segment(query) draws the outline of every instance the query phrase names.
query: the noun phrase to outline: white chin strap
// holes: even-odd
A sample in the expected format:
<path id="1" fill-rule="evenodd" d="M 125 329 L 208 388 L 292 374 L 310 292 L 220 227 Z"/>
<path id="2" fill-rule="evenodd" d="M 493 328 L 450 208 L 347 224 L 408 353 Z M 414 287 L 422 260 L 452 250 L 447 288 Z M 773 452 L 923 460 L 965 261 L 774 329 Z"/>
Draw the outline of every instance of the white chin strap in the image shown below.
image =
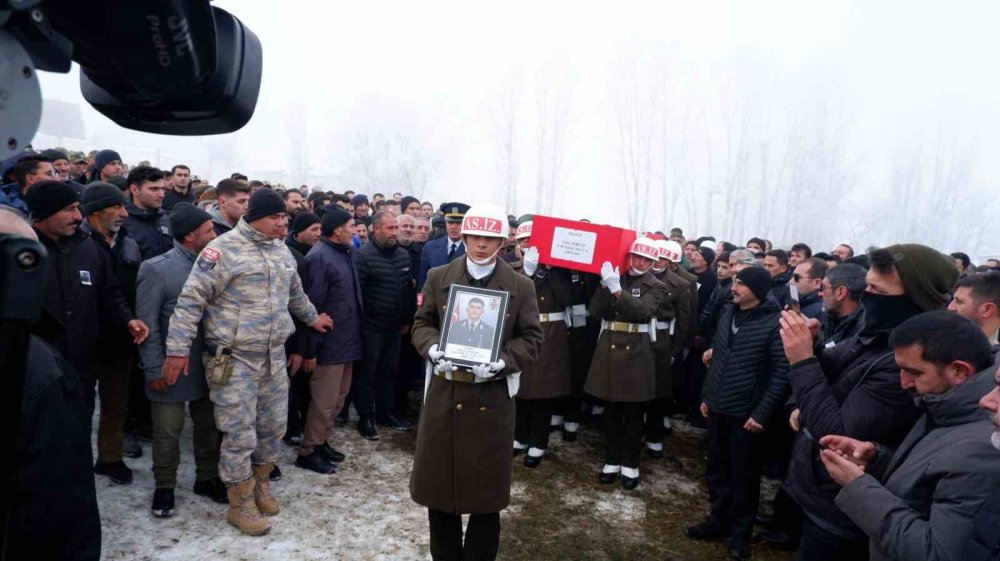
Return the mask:
<path id="1" fill-rule="evenodd" d="M 488 257 L 482 260 L 475 260 L 471 255 L 467 253 L 467 257 L 470 262 L 476 265 L 481 266 L 486 266 L 491 265 L 498 254 L 502 246 L 501 246 Z"/>
<path id="2" fill-rule="evenodd" d="M 630 267 L 629 272 L 629 274 L 633 277 L 638 277 L 644 275 L 647 271 L 648 273 L 649 269 L 643 270 L 638 270 L 633 267 Z"/>
<path id="3" fill-rule="evenodd" d="M 663 273 L 666 269 L 666 265 L 662 266 L 664 267 L 659 267 L 653 266 L 651 269 L 653 273 L 658 274 Z"/>
<path id="4" fill-rule="evenodd" d="M 489 275 L 495 268 L 496 264 L 492 257 L 481 262 L 475 260 L 467 254 L 467 271 L 472 278 L 479 280 Z"/>

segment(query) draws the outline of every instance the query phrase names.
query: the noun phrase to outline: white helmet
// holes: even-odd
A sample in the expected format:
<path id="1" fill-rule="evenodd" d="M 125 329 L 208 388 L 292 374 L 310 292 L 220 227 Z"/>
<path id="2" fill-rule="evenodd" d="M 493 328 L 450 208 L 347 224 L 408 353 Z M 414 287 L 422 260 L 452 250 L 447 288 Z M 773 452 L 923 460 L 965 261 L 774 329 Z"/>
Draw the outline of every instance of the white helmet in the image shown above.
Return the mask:
<path id="1" fill-rule="evenodd" d="M 659 251 L 654 240 L 644 237 L 642 237 L 635 240 L 632 244 L 629 253 L 647 258 L 655 262 L 659 260 Z"/>
<path id="2" fill-rule="evenodd" d="M 682 258 L 682 248 L 678 242 L 671 240 L 664 240 L 662 246 L 660 256 L 666 258 L 674 263 L 679 263 Z"/>
<path id="3" fill-rule="evenodd" d="M 525 223 L 518 225 L 515 236 L 515 240 L 520 240 L 526 238 L 530 238 L 532 233 L 533 221 L 526 221 Z"/>
<path id="4" fill-rule="evenodd" d="M 471 206 L 463 217 L 461 235 L 475 235 L 487 237 L 496 237 L 506 239 L 509 234 L 509 226 L 508 217 L 499 206 L 487 204 Z"/>

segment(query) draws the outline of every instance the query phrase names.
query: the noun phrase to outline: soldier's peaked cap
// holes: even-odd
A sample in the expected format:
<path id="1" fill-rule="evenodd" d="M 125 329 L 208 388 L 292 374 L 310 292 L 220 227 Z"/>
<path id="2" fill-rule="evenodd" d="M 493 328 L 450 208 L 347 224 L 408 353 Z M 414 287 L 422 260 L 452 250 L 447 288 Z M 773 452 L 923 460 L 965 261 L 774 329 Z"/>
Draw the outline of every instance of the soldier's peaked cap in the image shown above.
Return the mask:
<path id="1" fill-rule="evenodd" d="M 440 210 L 444 216 L 447 222 L 461 222 L 471 206 L 466 204 L 457 202 L 450 202 L 441 204 Z"/>

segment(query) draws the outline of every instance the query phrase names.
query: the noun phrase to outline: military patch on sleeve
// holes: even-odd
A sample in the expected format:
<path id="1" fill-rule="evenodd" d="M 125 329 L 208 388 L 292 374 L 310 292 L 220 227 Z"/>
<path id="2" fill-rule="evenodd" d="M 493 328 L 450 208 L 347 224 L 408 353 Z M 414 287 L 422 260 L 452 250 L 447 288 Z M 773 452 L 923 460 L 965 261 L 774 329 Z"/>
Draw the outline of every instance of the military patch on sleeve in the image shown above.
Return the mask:
<path id="1" fill-rule="evenodd" d="M 199 256 L 196 262 L 198 269 L 204 271 L 208 271 L 212 269 L 216 266 L 217 262 L 221 255 L 216 249 L 210 248 L 205 248 Z"/>

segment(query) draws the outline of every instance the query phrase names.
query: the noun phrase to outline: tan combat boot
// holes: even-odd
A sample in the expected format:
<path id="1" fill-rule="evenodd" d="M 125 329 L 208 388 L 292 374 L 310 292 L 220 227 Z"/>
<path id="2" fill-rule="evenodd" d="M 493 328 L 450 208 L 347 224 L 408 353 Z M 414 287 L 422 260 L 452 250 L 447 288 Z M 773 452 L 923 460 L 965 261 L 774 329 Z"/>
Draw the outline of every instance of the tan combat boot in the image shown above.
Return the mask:
<path id="1" fill-rule="evenodd" d="M 227 493 L 230 507 L 228 512 L 227 519 L 230 524 L 238 528 L 245 534 L 253 536 L 263 535 L 271 529 L 269 521 L 262 517 L 256 505 L 255 498 L 255 478 L 250 478 L 227 488 Z"/>
<path id="2" fill-rule="evenodd" d="M 256 479 L 256 485 L 254 489 L 254 497 L 257 508 L 262 515 L 271 516 L 278 514 L 280 510 L 280 505 L 278 500 L 270 494 L 270 481 L 269 477 L 274 467 L 274 464 L 261 464 L 253 466 L 254 479 Z"/>

